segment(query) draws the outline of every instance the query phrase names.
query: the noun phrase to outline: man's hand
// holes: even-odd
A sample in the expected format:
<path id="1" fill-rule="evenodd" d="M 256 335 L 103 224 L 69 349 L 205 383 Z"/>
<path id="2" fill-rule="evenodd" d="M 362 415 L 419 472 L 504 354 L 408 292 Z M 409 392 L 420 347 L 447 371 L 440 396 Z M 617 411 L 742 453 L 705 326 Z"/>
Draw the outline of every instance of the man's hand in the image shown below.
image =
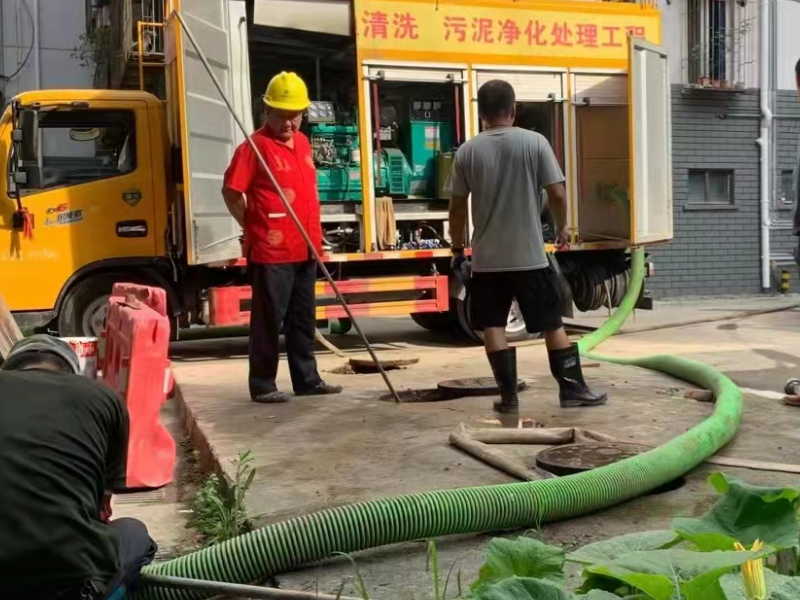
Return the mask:
<path id="1" fill-rule="evenodd" d="M 555 239 L 555 245 L 557 250 L 565 250 L 569 248 L 570 235 L 567 227 L 566 226 L 561 229 L 558 232 Z"/>
<path id="2" fill-rule="evenodd" d="M 452 248 L 452 256 L 450 266 L 451 272 L 455 272 L 460 271 L 462 265 L 466 260 L 463 248 Z"/>
<path id="3" fill-rule="evenodd" d="M 103 496 L 101 504 L 100 516 L 100 520 L 106 523 L 109 523 L 112 515 L 112 511 L 111 502 L 112 495 L 110 492 L 106 491 Z"/>

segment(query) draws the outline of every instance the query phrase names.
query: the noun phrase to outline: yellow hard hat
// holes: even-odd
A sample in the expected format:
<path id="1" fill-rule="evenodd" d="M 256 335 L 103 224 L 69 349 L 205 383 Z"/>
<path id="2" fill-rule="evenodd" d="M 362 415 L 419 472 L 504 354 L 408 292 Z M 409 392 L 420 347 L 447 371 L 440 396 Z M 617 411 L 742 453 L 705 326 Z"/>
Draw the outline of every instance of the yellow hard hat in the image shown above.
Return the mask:
<path id="1" fill-rule="evenodd" d="M 268 84 L 263 100 L 266 105 L 280 110 L 295 111 L 303 111 L 311 105 L 306 84 L 296 73 L 284 71 L 273 77 Z"/>

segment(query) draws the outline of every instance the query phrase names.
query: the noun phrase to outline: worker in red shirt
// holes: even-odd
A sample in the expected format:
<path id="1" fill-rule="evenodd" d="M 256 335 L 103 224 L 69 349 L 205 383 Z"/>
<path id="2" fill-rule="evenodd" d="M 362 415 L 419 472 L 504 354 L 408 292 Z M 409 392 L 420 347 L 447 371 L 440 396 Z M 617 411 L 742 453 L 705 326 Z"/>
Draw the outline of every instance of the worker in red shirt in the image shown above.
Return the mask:
<path id="1" fill-rule="evenodd" d="M 296 395 L 338 394 L 342 388 L 324 383 L 319 375 L 313 350 L 315 335 L 315 286 L 317 266 L 301 234 L 287 212 L 269 177 L 260 166 L 256 154 L 246 141 L 237 148 L 224 176 L 223 196 L 228 209 L 245 231 L 244 247 L 252 290 L 249 360 L 249 388 L 252 401 L 268 403 L 289 401 L 289 396 L 277 389 L 276 380 L 279 355 L 279 333 L 284 332 L 292 385 Z M 264 125 L 251 136 L 317 250 L 321 251 L 320 209 L 311 146 L 306 136 L 298 130 L 310 102 L 306 85 L 296 73 L 281 72 L 270 80 L 264 97 L 265 109 Z"/>

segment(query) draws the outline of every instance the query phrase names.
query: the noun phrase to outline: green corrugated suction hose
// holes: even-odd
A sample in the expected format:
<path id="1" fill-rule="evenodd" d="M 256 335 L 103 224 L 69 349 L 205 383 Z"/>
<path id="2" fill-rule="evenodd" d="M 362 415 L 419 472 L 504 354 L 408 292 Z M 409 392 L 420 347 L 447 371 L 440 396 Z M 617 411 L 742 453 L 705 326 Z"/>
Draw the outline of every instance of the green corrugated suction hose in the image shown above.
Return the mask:
<path id="1" fill-rule="evenodd" d="M 656 449 L 601 468 L 570 476 L 539 481 L 428 492 L 331 508 L 267 526 L 220 544 L 165 562 L 146 567 L 144 572 L 240 583 L 257 582 L 269 576 L 329 557 L 336 552 L 351 552 L 388 544 L 452 534 L 528 528 L 549 521 L 573 517 L 604 508 L 641 495 L 686 473 L 714 453 L 733 437 L 741 420 L 741 393 L 732 381 L 711 367 L 697 362 L 666 355 L 634 359 L 594 358 L 656 370 L 713 390 L 717 400 L 713 414 L 695 427 Z M 581 352 L 585 353 L 617 331 L 633 309 L 641 290 L 644 274 L 644 252 L 638 249 L 633 252 L 631 285 L 622 303 L 613 316 L 601 328 L 579 341 Z M 146 588 L 137 593 L 137 599 L 186 599 L 204 597 L 196 592 L 168 589 Z"/>

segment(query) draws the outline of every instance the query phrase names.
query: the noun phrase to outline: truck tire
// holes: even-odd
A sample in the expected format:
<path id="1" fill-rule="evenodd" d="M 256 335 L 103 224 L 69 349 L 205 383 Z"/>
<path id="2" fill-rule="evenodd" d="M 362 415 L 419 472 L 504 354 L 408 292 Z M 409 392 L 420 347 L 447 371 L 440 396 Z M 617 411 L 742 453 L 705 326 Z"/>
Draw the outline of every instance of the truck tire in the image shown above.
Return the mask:
<path id="1" fill-rule="evenodd" d="M 78 336 L 99 337 L 104 327 L 107 308 L 107 301 L 114 283 L 122 281 L 145 284 L 150 283 L 140 276 L 134 276 L 124 273 L 104 273 L 95 275 L 90 275 L 76 282 L 66 294 L 57 318 L 57 328 L 60 336 Z"/>
<path id="2" fill-rule="evenodd" d="M 453 315 L 449 312 L 434 312 L 432 313 L 411 313 L 410 316 L 415 323 L 425 329 L 436 332 L 448 331 L 452 328 L 453 322 Z"/>

